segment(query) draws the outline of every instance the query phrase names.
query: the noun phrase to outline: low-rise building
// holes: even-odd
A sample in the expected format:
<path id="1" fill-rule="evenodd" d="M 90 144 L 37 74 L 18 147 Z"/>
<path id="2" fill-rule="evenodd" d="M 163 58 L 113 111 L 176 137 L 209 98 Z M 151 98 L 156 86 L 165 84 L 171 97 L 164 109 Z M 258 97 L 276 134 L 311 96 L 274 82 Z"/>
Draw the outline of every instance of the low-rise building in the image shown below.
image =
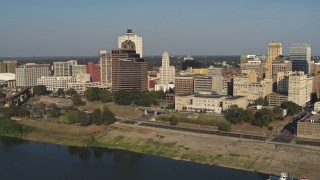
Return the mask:
<path id="1" fill-rule="evenodd" d="M 203 111 L 221 114 L 222 110 L 226 110 L 232 105 L 238 105 L 239 107 L 246 108 L 247 106 L 247 101 L 245 97 L 233 97 L 220 95 L 202 94 L 197 94 L 195 95 L 175 96 L 175 110 L 180 111 Z"/>
<path id="2" fill-rule="evenodd" d="M 320 101 L 319 101 L 315 103 L 314 104 L 314 111 L 319 112 L 320 110 Z"/>
<path id="3" fill-rule="evenodd" d="M 175 77 L 175 93 L 176 95 L 180 95 L 193 94 L 194 88 L 194 77 L 190 76 L 177 76 L 179 77 Z"/>
<path id="4" fill-rule="evenodd" d="M 288 98 L 287 94 L 283 93 L 280 93 L 274 92 L 272 93 L 268 95 L 267 94 L 267 99 L 270 107 L 271 106 L 281 106 L 282 103 L 286 101 L 288 101 Z"/>
<path id="5" fill-rule="evenodd" d="M 310 119 L 302 121 L 298 121 L 297 126 L 297 137 L 301 138 L 305 138 L 314 139 L 320 140 L 320 116 L 317 114 L 312 116 L 311 115 Z"/>
<path id="6" fill-rule="evenodd" d="M 232 96 L 228 97 L 222 101 L 222 105 L 223 111 L 224 111 L 230 108 L 230 106 L 235 105 L 236 105 L 240 108 L 246 109 L 248 105 L 248 104 L 247 100 L 245 96 Z"/>

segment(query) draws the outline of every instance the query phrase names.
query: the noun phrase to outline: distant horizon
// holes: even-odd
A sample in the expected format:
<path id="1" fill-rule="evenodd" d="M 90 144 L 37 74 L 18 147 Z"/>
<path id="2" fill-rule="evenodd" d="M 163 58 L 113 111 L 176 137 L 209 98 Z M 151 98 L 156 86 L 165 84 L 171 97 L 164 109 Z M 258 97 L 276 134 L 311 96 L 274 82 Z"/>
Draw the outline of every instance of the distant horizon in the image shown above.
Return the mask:
<path id="1" fill-rule="evenodd" d="M 268 43 L 273 41 L 283 43 L 283 54 L 289 54 L 289 48 L 292 43 L 310 43 L 312 50 L 312 55 L 320 54 L 320 37 L 319 33 L 320 1 L 316 0 L 303 1 L 299 0 L 270 0 L 266 1 L 248 0 L 243 1 L 233 0 L 202 0 L 198 1 L 186 0 L 182 2 L 165 0 L 160 1 L 150 0 L 141 0 L 134 2 L 126 0 L 120 1 L 109 1 L 97 0 L 93 1 L 83 0 L 71 0 L 65 1 L 61 0 L 49 1 L 36 0 L 24 1 L 12 0 L 1 2 L 0 11 L 0 57 L 22 57 L 83 56 L 97 56 L 100 49 L 106 49 L 109 53 L 112 48 L 118 47 L 118 36 L 123 36 L 130 27 L 136 35 L 143 37 L 143 52 L 145 56 L 160 55 L 166 50 L 171 54 L 191 54 L 195 55 L 214 54 L 236 55 L 247 54 L 267 54 Z"/>

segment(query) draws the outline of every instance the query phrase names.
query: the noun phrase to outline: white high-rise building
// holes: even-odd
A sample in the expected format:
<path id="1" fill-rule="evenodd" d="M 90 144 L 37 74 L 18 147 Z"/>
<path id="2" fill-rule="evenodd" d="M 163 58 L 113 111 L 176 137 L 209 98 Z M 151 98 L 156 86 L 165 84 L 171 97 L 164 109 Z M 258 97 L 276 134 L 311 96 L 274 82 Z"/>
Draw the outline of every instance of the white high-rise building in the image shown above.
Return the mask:
<path id="1" fill-rule="evenodd" d="M 73 65 L 77 65 L 77 60 L 70 60 L 66 62 L 53 62 L 54 74 L 54 76 L 72 76 L 72 67 Z"/>
<path id="2" fill-rule="evenodd" d="M 175 72 L 175 68 L 174 66 L 170 66 L 170 62 L 169 55 L 167 51 L 166 50 L 163 54 L 162 59 L 162 65 L 159 70 L 160 74 L 159 84 L 168 85 L 166 84 L 174 83 Z"/>
<path id="3" fill-rule="evenodd" d="M 127 40 L 130 40 L 134 42 L 135 44 L 136 49 L 136 53 L 140 55 L 141 59 L 143 56 L 143 48 L 142 37 L 137 35 L 133 33 L 132 29 L 127 29 L 127 33 L 125 35 L 121 36 L 118 37 L 118 48 L 121 48 L 122 43 Z"/>
<path id="4" fill-rule="evenodd" d="M 106 50 L 100 50 L 99 54 L 100 62 L 100 80 L 101 84 L 106 85 L 112 86 L 112 59 L 110 54 L 108 54 Z"/>
<path id="5" fill-rule="evenodd" d="M 49 76 L 50 72 L 50 65 L 48 64 L 42 64 L 28 63 L 24 65 L 20 65 L 20 66 L 16 68 L 16 85 L 17 87 L 21 87 L 36 86 L 37 84 L 37 78 L 39 78 L 42 76 Z"/>
<path id="6" fill-rule="evenodd" d="M 294 72 L 293 74 L 289 76 L 288 91 L 288 101 L 291 101 L 299 105 L 300 106 L 305 106 L 306 103 L 308 98 L 307 97 L 308 83 L 307 79 L 307 75 L 302 71 L 297 71 L 299 72 Z"/>

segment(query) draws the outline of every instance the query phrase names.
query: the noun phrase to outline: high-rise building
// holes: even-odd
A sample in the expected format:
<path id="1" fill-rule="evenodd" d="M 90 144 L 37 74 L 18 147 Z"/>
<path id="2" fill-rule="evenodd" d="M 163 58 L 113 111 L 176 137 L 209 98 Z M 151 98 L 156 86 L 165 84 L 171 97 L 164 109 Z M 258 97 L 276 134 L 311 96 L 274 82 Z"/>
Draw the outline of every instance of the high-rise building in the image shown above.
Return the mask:
<path id="1" fill-rule="evenodd" d="M 311 70 L 312 63 L 311 60 L 311 48 L 310 44 L 304 43 L 294 43 L 290 48 L 290 59 L 292 62 L 292 70 L 295 71 L 302 71 L 306 74 L 310 74 Z"/>
<path id="2" fill-rule="evenodd" d="M 53 62 L 54 74 L 54 76 L 72 76 L 72 67 L 73 65 L 77 65 L 77 60 L 70 60 L 66 62 Z"/>
<path id="3" fill-rule="evenodd" d="M 0 62 L 0 73 L 14 73 L 16 72 L 17 62 L 16 60 L 8 60 Z"/>
<path id="4" fill-rule="evenodd" d="M 37 84 L 37 78 L 39 78 L 42 76 L 49 76 L 50 72 L 50 65 L 48 64 L 43 64 L 27 63 L 29 64 L 22 65 L 16 68 L 16 86 L 19 87 L 23 87 L 36 86 Z"/>
<path id="5" fill-rule="evenodd" d="M 105 50 L 100 50 L 99 54 L 100 62 L 100 80 L 101 84 L 106 85 L 112 86 L 112 62 L 111 55 Z"/>
<path id="6" fill-rule="evenodd" d="M 112 91 L 125 90 L 131 90 L 135 89 L 143 91 L 148 91 L 148 63 L 143 61 L 145 60 L 139 56 L 141 55 L 137 54 L 136 55 L 135 44 L 132 40 L 127 40 L 122 43 L 121 48 L 116 48 L 112 49 Z"/>
<path id="7" fill-rule="evenodd" d="M 281 55 L 282 55 L 282 44 L 277 42 L 271 42 L 270 44 L 269 42 L 268 51 L 268 55 L 266 63 L 266 68 L 265 79 L 272 79 L 272 63 L 276 58 L 277 57 Z"/>
<path id="8" fill-rule="evenodd" d="M 167 51 L 166 50 L 163 54 L 162 59 L 162 65 L 159 70 L 160 74 L 159 84 L 162 84 L 166 86 L 166 85 L 170 83 L 174 83 L 175 72 L 175 68 L 174 66 L 170 66 L 170 62 L 169 55 Z"/>
<path id="9" fill-rule="evenodd" d="M 278 42 L 271 42 L 270 44 L 269 42 L 268 51 L 268 56 L 272 61 L 276 60 L 277 57 L 281 55 L 282 55 L 282 43 Z"/>
<path id="10" fill-rule="evenodd" d="M 94 63 L 90 61 L 89 63 L 88 61 L 87 69 L 87 73 L 90 74 L 91 80 L 93 82 L 100 82 L 100 68 L 99 64 L 94 64 Z"/>
<path id="11" fill-rule="evenodd" d="M 305 106 L 305 105 L 307 101 L 307 76 L 303 71 L 299 71 L 294 73 L 289 76 L 288 91 L 288 101 L 291 101 L 299 105 L 300 106 Z"/>
<path id="12" fill-rule="evenodd" d="M 273 61 L 272 65 L 272 69 L 273 85 L 273 90 L 276 91 L 277 87 L 277 82 L 280 77 L 279 78 L 277 77 L 278 73 L 279 72 L 283 72 L 285 75 L 285 73 L 290 71 L 291 73 L 292 69 L 292 65 L 291 61 L 283 60 L 285 61 L 278 60 L 274 60 L 276 61 Z"/>
<path id="13" fill-rule="evenodd" d="M 141 59 L 143 56 L 143 44 L 142 37 L 137 35 L 133 33 L 132 29 L 127 29 L 127 33 L 125 35 L 121 36 L 118 37 L 118 48 L 121 48 L 122 43 L 127 40 L 130 40 L 134 42 L 136 47 L 136 53 L 140 55 Z"/>

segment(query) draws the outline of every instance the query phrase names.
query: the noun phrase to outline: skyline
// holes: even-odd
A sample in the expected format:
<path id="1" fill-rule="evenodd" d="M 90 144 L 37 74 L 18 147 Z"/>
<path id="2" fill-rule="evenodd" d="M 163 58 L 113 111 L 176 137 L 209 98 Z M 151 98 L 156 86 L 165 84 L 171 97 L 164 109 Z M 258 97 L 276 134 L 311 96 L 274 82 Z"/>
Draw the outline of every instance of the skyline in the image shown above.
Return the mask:
<path id="1" fill-rule="evenodd" d="M 312 48 L 312 55 L 320 55 L 320 38 L 318 30 L 320 26 L 316 17 L 320 17 L 319 2 L 315 0 L 302 1 L 298 0 L 285 0 L 281 1 L 271 0 L 266 2 L 253 0 L 239 1 L 234 0 L 220 1 L 214 1 L 204 0 L 195 2 L 188 0 L 183 3 L 165 0 L 160 2 L 142 0 L 138 2 L 120 1 L 112 1 L 106 2 L 99 0 L 92 2 L 86 0 L 65 2 L 60 0 L 52 2 L 45 2 L 38 0 L 32 0 L 27 2 L 19 0 L 2 2 L 0 9 L 0 57 L 65 56 L 97 56 L 100 49 L 106 49 L 109 53 L 111 49 L 117 47 L 117 38 L 125 33 L 127 28 L 132 28 L 133 32 L 143 37 L 143 51 L 146 56 L 154 55 L 159 57 L 166 50 L 172 55 L 230 55 L 253 54 L 267 54 L 268 43 L 272 41 L 281 42 L 284 48 L 284 55 L 289 55 L 289 48 L 292 43 L 310 43 Z"/>

